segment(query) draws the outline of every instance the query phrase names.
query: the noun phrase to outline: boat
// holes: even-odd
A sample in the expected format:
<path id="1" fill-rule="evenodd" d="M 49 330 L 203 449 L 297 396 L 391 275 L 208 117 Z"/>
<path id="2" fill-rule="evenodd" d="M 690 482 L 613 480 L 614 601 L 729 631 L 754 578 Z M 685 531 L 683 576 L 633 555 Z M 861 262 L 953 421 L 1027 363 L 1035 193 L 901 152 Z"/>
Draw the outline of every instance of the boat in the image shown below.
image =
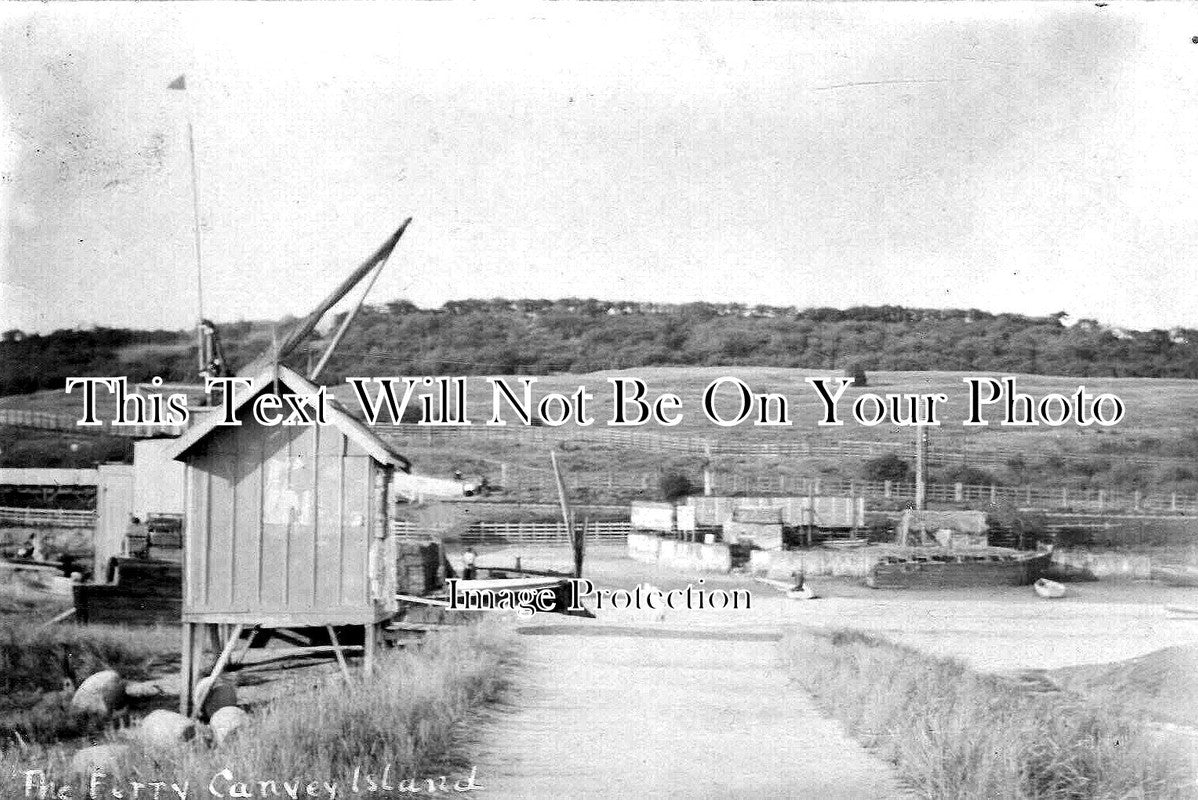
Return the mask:
<path id="1" fill-rule="evenodd" d="M 1185 587 L 1198 587 L 1198 567 L 1186 565 L 1163 565 L 1158 567 L 1153 567 L 1151 571 L 1152 578 L 1172 586 Z"/>
<path id="2" fill-rule="evenodd" d="M 1033 585 L 1033 589 L 1038 596 L 1048 599 L 1052 599 L 1064 597 L 1066 593 L 1066 588 L 1064 584 L 1044 578 L 1038 578 Z"/>
<path id="3" fill-rule="evenodd" d="M 800 578 L 797 583 L 793 581 L 789 582 L 762 577 L 756 577 L 755 581 L 783 592 L 788 599 L 801 600 L 817 599 L 818 596 L 815 591 Z"/>
<path id="4" fill-rule="evenodd" d="M 928 548 L 918 548 L 906 553 L 885 556 L 871 568 L 866 577 L 866 584 L 872 588 L 961 588 L 991 586 L 1016 586 L 1033 584 L 1050 565 L 1051 553 L 1013 551 L 1002 548 L 987 548 L 965 552 L 954 552 Z"/>

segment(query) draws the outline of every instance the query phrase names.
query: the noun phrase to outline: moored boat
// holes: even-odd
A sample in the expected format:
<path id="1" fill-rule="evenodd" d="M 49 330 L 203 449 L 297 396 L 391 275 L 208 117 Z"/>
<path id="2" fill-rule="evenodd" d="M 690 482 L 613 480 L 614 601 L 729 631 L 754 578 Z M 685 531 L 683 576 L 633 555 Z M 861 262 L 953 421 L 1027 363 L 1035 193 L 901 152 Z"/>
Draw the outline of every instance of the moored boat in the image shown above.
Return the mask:
<path id="1" fill-rule="evenodd" d="M 1198 587 L 1198 567 L 1186 565 L 1166 565 L 1154 567 L 1151 569 L 1152 578 L 1172 586 L 1189 587 Z"/>
<path id="2" fill-rule="evenodd" d="M 1051 553 L 1008 551 L 995 548 L 988 548 L 982 551 L 957 553 L 919 550 L 908 554 L 887 556 L 872 567 L 866 578 L 866 584 L 872 588 L 914 588 L 923 589 L 1026 585 L 1034 583 L 1049 566 Z"/>
<path id="3" fill-rule="evenodd" d="M 1066 593 L 1066 588 L 1064 584 L 1044 578 L 1038 578 L 1033 585 L 1033 589 L 1038 596 L 1048 599 L 1052 599 L 1064 597 Z"/>

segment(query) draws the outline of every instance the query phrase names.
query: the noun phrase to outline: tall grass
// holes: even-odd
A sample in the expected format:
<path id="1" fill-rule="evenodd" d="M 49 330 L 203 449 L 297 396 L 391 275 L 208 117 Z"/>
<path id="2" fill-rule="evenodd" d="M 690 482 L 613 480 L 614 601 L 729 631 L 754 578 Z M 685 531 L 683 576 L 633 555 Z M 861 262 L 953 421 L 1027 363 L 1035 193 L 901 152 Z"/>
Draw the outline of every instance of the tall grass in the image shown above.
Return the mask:
<path id="1" fill-rule="evenodd" d="M 268 780 L 307 776 L 308 780 L 350 782 L 355 767 L 378 776 L 386 765 L 391 765 L 393 782 L 397 775 L 425 777 L 469 770 L 460 747 L 460 726 L 470 710 L 499 698 L 506 684 L 508 669 L 515 657 L 515 640 L 509 629 L 485 623 L 431 636 L 419 646 L 382 654 L 373 680 L 355 679 L 349 686 L 336 678 L 316 689 L 291 693 L 253 710 L 250 725 L 217 747 L 198 742 L 164 751 L 135 744 L 122 765 L 120 780 L 191 781 L 193 786 L 206 786 L 216 773 L 227 768 L 240 777 Z M 43 762 L 64 781 L 67 753 L 30 746 L 22 755 L 0 755 L 0 797 L 19 796 L 25 787 L 18 783 L 25 769 L 43 768 Z"/>
<path id="2" fill-rule="evenodd" d="M 47 691 L 60 688 L 64 678 L 75 683 L 102 669 L 114 669 L 127 679 L 149 678 L 155 665 L 178 658 L 180 645 L 179 632 L 166 628 L 127 628 L 116 626 L 62 624 L 43 628 L 37 623 L 10 619 L 0 622 L 0 697 L 23 691 Z"/>
<path id="3" fill-rule="evenodd" d="M 1194 764 L 1181 748 L 1166 741 L 1141 718 L 1121 708 L 1100 706 L 1068 693 L 1034 694 L 1001 678 L 976 673 L 957 661 L 929 656 L 909 648 L 855 632 L 792 634 L 782 647 L 790 676 L 813 695 L 820 706 L 845 724 L 850 733 L 896 766 L 902 780 L 921 797 L 938 799 L 1051 800 L 1122 798 L 1189 798 L 1196 797 Z"/>
<path id="4" fill-rule="evenodd" d="M 0 748 L 11 741 L 45 742 L 96 731 L 97 722 L 69 712 L 70 688 L 92 674 L 107 669 L 115 670 L 128 680 L 147 679 L 157 669 L 178 659 L 179 637 L 178 632 L 162 628 L 131 629 L 112 626 L 80 626 L 68 624 L 43 628 L 24 617 L 8 617 L 0 622 Z"/>

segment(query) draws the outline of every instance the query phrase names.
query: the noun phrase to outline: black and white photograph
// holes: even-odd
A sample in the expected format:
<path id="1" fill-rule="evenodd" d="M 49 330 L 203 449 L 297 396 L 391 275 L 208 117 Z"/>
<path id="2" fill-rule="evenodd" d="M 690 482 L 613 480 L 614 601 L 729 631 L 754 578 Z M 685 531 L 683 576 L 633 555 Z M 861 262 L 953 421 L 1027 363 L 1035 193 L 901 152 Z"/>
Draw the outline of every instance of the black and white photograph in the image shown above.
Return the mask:
<path id="1" fill-rule="evenodd" d="M 0 6 L 0 798 L 15 800 L 511 798 L 793 798 L 797 800 L 1178 800 L 1198 794 L 1198 5 L 1141 0 L 603 3 L 197 2 L 11 2 Z"/>

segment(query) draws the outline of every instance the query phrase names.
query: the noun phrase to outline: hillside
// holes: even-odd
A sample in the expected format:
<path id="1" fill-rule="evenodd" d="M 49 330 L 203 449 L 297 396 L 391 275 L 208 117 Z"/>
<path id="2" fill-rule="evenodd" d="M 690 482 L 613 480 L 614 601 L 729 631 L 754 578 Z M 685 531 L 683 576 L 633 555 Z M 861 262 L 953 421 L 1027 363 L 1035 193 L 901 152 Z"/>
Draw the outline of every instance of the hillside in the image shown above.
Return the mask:
<path id="1" fill-rule="evenodd" d="M 1067 326 L 1064 314 L 1040 318 L 966 310 L 909 309 L 895 306 L 805 309 L 701 303 L 670 305 L 570 299 L 454 301 L 436 309 L 420 309 L 405 301 L 364 308 L 330 363 L 326 379 L 337 383 L 346 375 L 454 375 L 587 373 L 652 366 L 748 366 L 842 371 L 856 364 L 868 371 L 961 371 L 1089 377 L 1198 378 L 1198 331 L 1189 329 L 1129 331 L 1083 319 Z M 0 396 L 61 388 L 71 375 L 127 375 L 133 380 L 189 380 L 193 377 L 194 341 L 192 333 L 99 328 L 29 336 L 10 329 L 0 339 Z M 240 322 L 219 325 L 229 362 L 240 366 L 270 346 L 272 322 Z M 276 327 L 284 332 L 292 321 L 281 320 Z"/>

